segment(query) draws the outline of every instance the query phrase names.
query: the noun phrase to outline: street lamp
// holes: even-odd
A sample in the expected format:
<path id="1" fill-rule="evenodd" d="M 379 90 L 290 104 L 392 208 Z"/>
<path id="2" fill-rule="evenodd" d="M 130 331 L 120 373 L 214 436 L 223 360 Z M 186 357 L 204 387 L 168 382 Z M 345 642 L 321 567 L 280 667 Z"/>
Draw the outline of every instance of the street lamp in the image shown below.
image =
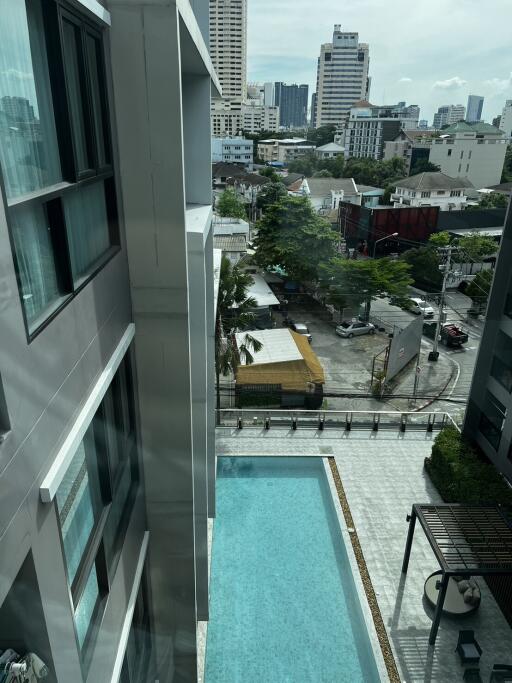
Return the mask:
<path id="1" fill-rule="evenodd" d="M 384 241 L 391 238 L 398 237 L 398 231 L 394 233 L 386 236 L 375 241 L 373 247 L 373 256 L 371 257 L 375 258 L 376 248 L 376 246 L 379 242 Z"/>

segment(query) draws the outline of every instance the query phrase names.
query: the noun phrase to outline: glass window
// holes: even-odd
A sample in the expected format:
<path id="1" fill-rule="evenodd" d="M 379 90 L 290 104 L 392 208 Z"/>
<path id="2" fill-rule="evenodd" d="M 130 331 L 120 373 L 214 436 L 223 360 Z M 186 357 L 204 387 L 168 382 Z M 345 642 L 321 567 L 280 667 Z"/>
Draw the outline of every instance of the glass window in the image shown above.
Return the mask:
<path id="1" fill-rule="evenodd" d="M 49 78 L 41 7 L 40 0 L 3 0 L 2 5 L 2 18 L 0 26 L 0 160 L 3 172 L 7 198 L 11 199 L 57 183 L 62 180 L 59 152 Z"/>
<path id="2" fill-rule="evenodd" d="M 85 101 L 86 97 L 83 91 L 84 83 L 84 68 L 81 51 L 81 35 L 79 26 L 65 19 L 62 23 L 64 60 L 71 121 L 75 151 L 75 160 L 77 167 L 78 175 L 92 168 L 92 160 L 87 138 L 85 107 Z"/>
<path id="3" fill-rule="evenodd" d="M 72 585 L 76 577 L 78 568 L 91 538 L 104 506 L 102 499 L 99 474 L 98 457 L 94 434 L 94 424 L 90 425 L 57 491 L 56 496 L 61 531 L 70 585 Z"/>
<path id="4" fill-rule="evenodd" d="M 81 184 L 72 192 L 67 193 L 64 197 L 64 212 L 69 241 L 72 273 L 75 283 L 89 273 L 93 269 L 97 262 L 108 250 L 111 245 L 105 195 L 105 187 L 103 182 L 97 182 L 92 184 Z"/>
<path id="5" fill-rule="evenodd" d="M 55 235 L 47 216 L 43 205 L 26 204 L 17 207 L 10 212 L 12 236 L 21 291 L 21 298 L 27 320 L 29 331 L 33 330 L 43 318 L 53 310 L 62 302 L 65 295 L 64 287 L 59 282 L 54 248 L 55 242 Z"/>
<path id="6" fill-rule="evenodd" d="M 491 374 L 508 392 L 512 392 L 512 339 L 500 330 L 497 336 L 491 370 Z"/>
<path id="7" fill-rule="evenodd" d="M 506 410 L 505 406 L 489 392 L 487 392 L 484 407 L 481 412 L 480 422 L 479 427 L 481 432 L 497 452 L 500 444 L 502 430 L 506 414 Z"/>
<path id="8" fill-rule="evenodd" d="M 88 33 L 86 35 L 86 46 L 88 59 L 92 109 L 94 126 L 97 163 L 98 168 L 101 169 L 110 163 L 109 144 L 107 143 L 108 133 L 108 117 L 106 109 L 106 94 L 105 87 L 102 48 L 100 39 Z"/>
<path id="9" fill-rule="evenodd" d="M 88 633 L 93 624 L 93 615 L 100 598 L 100 591 L 96 567 L 93 565 L 91 571 L 81 598 L 75 611 L 75 621 L 79 643 L 81 648 L 83 648 Z"/>
<path id="10" fill-rule="evenodd" d="M 148 672 L 151 668 L 151 645 L 150 614 L 148 597 L 146 569 L 144 569 L 137 597 L 121 674 L 120 683 L 141 683 L 148 679 Z"/>

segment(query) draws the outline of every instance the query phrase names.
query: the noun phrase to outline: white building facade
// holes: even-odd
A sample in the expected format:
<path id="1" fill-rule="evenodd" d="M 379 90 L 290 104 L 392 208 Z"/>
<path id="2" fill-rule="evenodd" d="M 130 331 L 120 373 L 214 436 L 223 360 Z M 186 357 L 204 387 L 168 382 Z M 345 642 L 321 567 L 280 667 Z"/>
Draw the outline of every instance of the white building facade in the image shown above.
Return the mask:
<path id="1" fill-rule="evenodd" d="M 439 107 L 437 112 L 434 116 L 433 123 L 433 128 L 440 129 L 446 125 L 451 125 L 459 121 L 464 120 L 466 113 L 466 108 L 461 104 L 455 105 L 452 104 Z"/>
<path id="2" fill-rule="evenodd" d="M 214 137 L 212 140 L 212 162 L 235 163 L 250 167 L 252 171 L 254 142 L 243 137 Z"/>
<path id="3" fill-rule="evenodd" d="M 502 112 L 501 116 L 500 125 L 500 129 L 506 134 L 507 138 L 512 139 L 512 99 L 507 100 Z"/>
<path id="4" fill-rule="evenodd" d="M 254 105 L 246 103 L 241 105 L 241 128 L 245 133 L 256 134 L 265 131 L 278 132 L 280 124 L 279 107 L 271 106 Z"/>
<path id="5" fill-rule="evenodd" d="M 223 98 L 230 100 L 245 101 L 247 93 L 247 0 L 209 0 L 210 12 L 210 55 L 221 85 Z"/>
<path id="6" fill-rule="evenodd" d="M 386 141 L 393 140 L 398 134 L 402 127 L 402 121 L 399 114 L 393 113 L 393 107 L 377 107 L 366 101 L 362 101 L 350 108 L 349 115 L 346 125 L 344 138 L 345 158 L 364 157 L 376 159 L 382 159 L 384 151 L 384 145 Z"/>
<path id="7" fill-rule="evenodd" d="M 261 140 L 258 144 L 258 157 L 263 161 L 267 163 L 280 163 L 285 164 L 302 157 L 307 154 L 315 151 L 315 146 L 308 143 L 307 139 L 299 138 L 292 138 L 288 139 L 273 139 Z"/>
<path id="8" fill-rule="evenodd" d="M 358 33 L 348 32 L 341 32 L 341 25 L 335 25 L 333 35 L 332 42 L 322 45 L 317 68 L 317 81 L 315 98 L 313 127 L 317 128 L 324 125 L 331 124 L 340 125 L 348 115 L 351 106 L 358 101 L 369 98 L 370 80 L 368 75 L 369 65 L 369 44 L 360 43 Z"/>
<path id="9" fill-rule="evenodd" d="M 394 208 L 399 208 L 404 206 L 411 207 L 437 206 L 443 211 L 464 209 L 467 202 L 467 189 L 472 187 L 471 183 L 462 178 L 454 178 L 439 172 L 425 172 L 398 181 L 394 192 L 391 196 Z"/>

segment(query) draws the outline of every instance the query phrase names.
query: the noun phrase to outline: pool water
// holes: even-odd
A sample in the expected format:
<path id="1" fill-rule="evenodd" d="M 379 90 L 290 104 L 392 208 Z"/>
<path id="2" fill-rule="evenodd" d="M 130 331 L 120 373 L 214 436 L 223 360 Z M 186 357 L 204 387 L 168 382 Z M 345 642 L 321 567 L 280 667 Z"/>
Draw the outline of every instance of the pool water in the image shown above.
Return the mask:
<path id="1" fill-rule="evenodd" d="M 323 682 L 376 683 L 380 680 L 361 609 L 323 464 L 321 458 L 237 457 L 220 457 L 218 461 L 217 506 L 212 552 L 210 599 L 210 618 L 208 626 L 205 669 L 205 683 L 280 683 Z"/>

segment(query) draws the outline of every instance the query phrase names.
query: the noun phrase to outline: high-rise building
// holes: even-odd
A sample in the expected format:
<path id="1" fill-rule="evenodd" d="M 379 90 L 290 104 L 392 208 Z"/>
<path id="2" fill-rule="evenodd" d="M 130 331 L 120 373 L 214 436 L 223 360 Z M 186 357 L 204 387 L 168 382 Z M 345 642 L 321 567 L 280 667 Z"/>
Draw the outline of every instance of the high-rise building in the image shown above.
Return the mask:
<path id="1" fill-rule="evenodd" d="M 506 101 L 506 102 L 501 115 L 500 124 L 500 129 L 505 132 L 505 133 L 508 138 L 512 138 L 512 100 L 510 99 Z"/>
<path id="2" fill-rule="evenodd" d="M 215 485 L 213 363 L 214 351 L 214 271 L 210 145 L 210 103 L 212 86 L 219 88 L 208 54 L 208 3 L 61 2 L 6 0 L 0 4 L 0 44 L 11 46 L 1 54 L 0 96 L 30 116 L 30 108 L 15 98 L 29 101 L 42 125 L 38 146 L 26 143 L 24 127 L 6 139 L 3 132 L 4 110 L 0 111 L 0 302 L 0 650 L 15 649 L 21 656 L 34 651 L 48 667 L 48 683 L 197 680 L 198 621 L 208 619 L 208 517 L 214 515 Z M 23 65 L 23 80 L 11 78 Z M 73 104 L 85 93 L 79 108 Z M 31 674 L 18 680 L 37 680 Z"/>
<path id="3" fill-rule="evenodd" d="M 512 288 L 512 281 L 510 265 L 512 258 L 512 212 L 509 207 L 508 216 L 505 224 L 492 287 L 487 306 L 486 321 L 483 331 L 473 377 L 464 426 L 465 435 L 475 441 L 494 464 L 508 479 L 512 484 Z"/>
<path id="4" fill-rule="evenodd" d="M 247 98 L 247 0 L 209 0 L 210 12 L 210 51 L 212 62 L 220 82 L 224 99 L 243 101 Z"/>
<path id="5" fill-rule="evenodd" d="M 287 84 L 280 82 L 276 82 L 274 86 L 274 102 L 276 106 L 279 106 L 280 126 L 284 128 L 304 128 L 307 124 L 307 114 L 309 95 L 309 89 L 308 85 Z"/>
<path id="6" fill-rule="evenodd" d="M 274 106 L 274 84 L 271 82 L 267 82 L 263 83 L 249 83 L 247 87 L 247 102 L 251 104 L 257 104 L 263 106 Z"/>
<path id="7" fill-rule="evenodd" d="M 29 99 L 15 96 L 3 96 L 1 100 L 1 107 L 4 111 L 6 115 L 14 121 L 19 122 L 32 122 L 35 120 L 34 109 L 30 103 Z"/>
<path id="8" fill-rule="evenodd" d="M 401 130 L 411 121 L 406 114 L 405 119 L 402 113 L 405 109 L 405 103 L 401 103 L 397 106 L 376 106 L 364 100 L 351 107 L 348 118 L 344 127 L 344 137 L 345 157 L 367 157 L 375 159 L 382 159 L 384 152 L 384 146 L 387 141 L 394 140 Z M 412 120 L 417 124 L 417 119 Z"/>
<path id="9" fill-rule="evenodd" d="M 470 123 L 477 122 L 481 120 L 484 101 L 484 97 L 476 95 L 468 95 L 467 107 L 466 120 Z"/>
<path id="10" fill-rule="evenodd" d="M 433 123 L 433 127 L 438 130 L 447 125 L 451 125 L 465 119 L 466 110 L 464 106 L 460 104 L 457 105 L 444 105 L 438 108 L 437 112 L 434 116 Z"/>
<path id="11" fill-rule="evenodd" d="M 315 117 L 312 123 L 315 128 L 329 124 L 340 125 L 345 121 L 352 105 L 359 101 L 369 99 L 370 80 L 368 75 L 369 63 L 369 44 L 359 43 L 359 33 L 349 32 L 341 32 L 341 25 L 335 25 L 333 35 L 332 42 L 322 45 L 318 62 L 317 75 Z"/>
<path id="12" fill-rule="evenodd" d="M 392 108 L 392 113 L 397 114 L 402 121 L 402 127 L 405 129 L 417 129 L 419 122 L 420 109 L 418 105 L 406 105 L 406 102 L 402 101 Z"/>

